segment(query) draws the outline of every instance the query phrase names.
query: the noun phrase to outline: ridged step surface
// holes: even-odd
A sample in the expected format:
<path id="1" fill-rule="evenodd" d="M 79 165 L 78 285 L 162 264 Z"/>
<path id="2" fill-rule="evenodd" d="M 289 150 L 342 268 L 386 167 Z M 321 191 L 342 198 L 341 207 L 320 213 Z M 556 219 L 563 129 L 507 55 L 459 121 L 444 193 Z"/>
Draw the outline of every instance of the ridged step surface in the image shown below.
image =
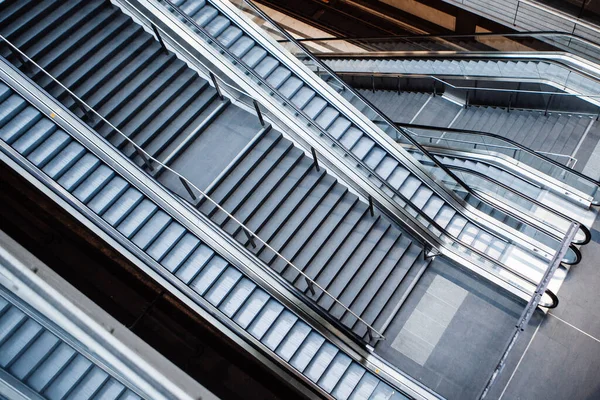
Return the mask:
<path id="1" fill-rule="evenodd" d="M 199 205 L 199 210 L 244 244 L 277 272 L 331 314 L 360 336 L 366 335 L 365 326 L 329 296 L 316 287 L 313 295 L 301 271 L 378 330 L 388 318 L 392 317 L 402 298 L 407 295 L 413 279 L 418 278 L 428 262 L 424 260 L 422 247 L 395 224 L 377 212 L 371 216 L 368 205 L 322 169 L 317 171 L 312 160 L 275 131 L 270 131 L 240 158 L 210 190 L 209 195 L 238 220 L 284 257 L 286 261 L 260 242 L 254 247 L 241 227 L 212 203 L 204 202 Z"/>
<path id="2" fill-rule="evenodd" d="M 143 159 L 130 142 L 136 143 L 150 156 L 178 170 L 189 169 L 203 171 L 193 177 L 194 183 L 203 190 L 262 127 L 255 116 L 232 104 L 227 100 L 221 100 L 212 86 L 172 53 L 166 54 L 156 39 L 117 8 L 99 0 L 83 1 L 68 1 L 39 1 L 5 2 L 1 6 L 0 31 L 13 43 L 106 119 L 126 136 L 121 135 L 96 115 L 91 121 L 67 92 L 41 72 L 34 72 L 33 79 L 103 136 L 140 166 L 145 166 Z M 6 47 L 0 47 L 0 53 L 18 64 Z M 227 131 L 228 141 L 222 141 L 223 130 Z M 44 13 L 47 8 L 53 12 Z"/>

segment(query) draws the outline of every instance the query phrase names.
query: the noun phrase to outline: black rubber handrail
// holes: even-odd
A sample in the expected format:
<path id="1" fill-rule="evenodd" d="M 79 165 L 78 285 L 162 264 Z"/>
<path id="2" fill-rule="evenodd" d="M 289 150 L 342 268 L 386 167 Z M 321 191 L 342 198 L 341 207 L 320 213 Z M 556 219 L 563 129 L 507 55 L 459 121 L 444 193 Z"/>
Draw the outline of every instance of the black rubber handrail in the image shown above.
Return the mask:
<path id="1" fill-rule="evenodd" d="M 556 235 L 548 231 L 542 227 L 534 226 L 530 223 L 521 217 L 512 213 L 505 208 L 497 205 L 492 205 L 492 208 L 499 211 L 504 214 L 513 218 L 522 224 L 529 226 L 555 240 L 560 243 L 561 239 Z M 575 260 L 564 259 L 560 262 L 570 265 L 574 265 L 580 262 L 582 256 L 577 254 L 577 250 L 571 243 L 570 247 L 575 254 Z M 468 194 L 484 204 L 488 204 L 486 200 L 476 191 Z M 449 167 L 449 168 L 458 170 L 458 168 Z M 426 160 L 425 163 L 429 163 Z"/>
<path id="2" fill-rule="evenodd" d="M 455 166 L 449 166 L 449 168 L 460 171 L 472 174 L 488 181 L 510 192 L 531 202 L 537 206 L 549 211 L 569 221 L 574 221 L 573 218 L 567 216 L 558 211 L 551 208 L 535 199 L 528 196 L 501 182 L 482 173 L 465 167 Z M 585 238 L 583 241 L 572 241 L 573 244 L 582 245 L 588 244 L 591 239 L 591 232 L 586 226 L 580 223 L 579 227 L 584 234 Z"/>
<path id="3" fill-rule="evenodd" d="M 571 39 L 575 39 L 597 48 L 600 50 L 600 45 L 589 40 L 581 36 L 572 33 L 552 31 L 534 31 L 530 32 L 508 33 L 504 34 L 498 33 L 453 34 L 437 35 L 399 35 L 368 37 L 354 37 L 350 36 L 338 37 L 330 37 L 294 39 L 297 42 L 308 42 L 331 41 L 345 41 L 354 40 L 358 41 L 393 40 L 406 40 L 445 39 L 456 38 L 460 39 L 482 37 L 508 37 L 529 38 L 536 39 L 536 36 L 556 36 L 565 37 Z M 291 40 L 280 39 L 278 42 L 287 42 Z"/>
<path id="4" fill-rule="evenodd" d="M 548 295 L 551 298 L 552 302 L 550 305 L 540 304 L 539 303 L 539 307 L 547 308 L 548 309 L 552 309 L 557 307 L 559 303 L 559 299 L 558 298 L 550 289 L 546 289 L 544 293 Z"/>
<path id="5" fill-rule="evenodd" d="M 499 135 L 492 133 L 473 130 L 467 130 L 455 128 L 445 128 L 434 126 L 396 122 L 397 126 L 408 128 L 456 133 L 462 133 L 477 136 L 483 136 L 493 138 L 493 139 L 505 142 L 509 145 L 517 148 L 520 150 L 539 158 L 556 166 L 564 170 L 568 173 L 572 174 L 591 183 L 596 186 L 598 191 L 600 188 L 600 182 L 560 163 L 521 144 L 517 142 Z"/>

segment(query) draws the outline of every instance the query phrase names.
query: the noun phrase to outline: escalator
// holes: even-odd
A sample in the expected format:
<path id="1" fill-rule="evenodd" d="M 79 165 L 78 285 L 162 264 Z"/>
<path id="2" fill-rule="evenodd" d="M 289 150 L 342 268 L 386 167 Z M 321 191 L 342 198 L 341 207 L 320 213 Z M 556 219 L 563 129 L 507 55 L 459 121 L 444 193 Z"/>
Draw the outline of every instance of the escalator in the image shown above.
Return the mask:
<path id="1" fill-rule="evenodd" d="M 140 345 L 139 339 L 109 332 L 106 324 L 109 320 L 105 314 L 91 307 L 89 302 L 84 305 L 75 303 L 82 295 L 48 272 L 47 267 L 9 238 L 4 232 L 0 232 L 0 397 L 11 399 L 126 399 L 130 400 L 153 399 L 192 399 L 180 383 L 166 382 L 165 369 L 169 365 L 159 366 L 150 364 L 147 350 L 142 345 L 134 350 L 127 345 Z M 173 376 L 183 377 L 182 371 L 168 371 Z M 166 361 L 155 356 L 154 360 Z"/>
<path id="2" fill-rule="evenodd" d="M 600 184 L 577 171 L 563 166 L 578 161 L 570 156 L 587 136 L 593 135 L 598 128 L 596 120 L 588 115 L 552 112 L 545 116 L 542 111 L 526 110 L 508 110 L 494 107 L 481 107 L 473 106 L 466 110 L 445 98 L 431 94 L 358 89 L 360 93 L 391 118 L 397 119 L 398 124 L 407 131 L 441 161 L 450 166 L 465 167 L 485 174 L 521 191 L 527 196 L 546 202 L 560 212 L 566 213 L 586 227 L 591 227 L 596 214 L 590 208 L 595 202 L 594 198 Z M 417 102 L 424 97 L 425 101 Z"/>
<path id="3" fill-rule="evenodd" d="M 80 11 L 76 15 L 97 25 L 99 44 L 94 36 L 78 50 L 87 54 L 104 45 L 117 53 L 109 65 L 124 65 L 117 74 L 106 68 L 71 65 L 71 56 L 81 59 L 75 50 L 64 53 L 45 67 L 52 71 L 103 117 L 89 123 L 92 128 L 140 166 L 144 167 L 149 158 L 162 163 L 146 170 L 167 187 L 183 197 L 188 196 L 177 175 L 171 173 L 168 166 L 185 174 L 193 186 L 205 191 L 213 200 L 196 203 L 197 209 L 251 250 L 301 292 L 309 292 L 306 276 L 322 287 L 322 291 L 314 294 L 314 300 L 361 337 L 367 337 L 367 327 L 332 300 L 341 296 L 351 304 L 362 288 L 353 279 L 359 272 L 362 283 L 373 282 L 356 301 L 359 316 L 381 327 L 395 312 L 429 262 L 423 259 L 424 247 L 399 225 L 374 210 L 333 176 L 315 167 L 314 162 L 279 132 L 261 125 L 256 117 L 228 100 L 218 98 L 215 89 L 171 53 L 165 55 L 159 44 L 116 8 L 87 2 L 90 14 Z M 110 222 L 119 225 L 130 212 L 144 221 L 154 215 L 155 208 L 143 202 L 141 196 L 121 181 L 92 209 L 103 215 L 116 199 L 113 194 L 123 196 Z M 66 166 L 82 158 L 82 148 L 68 145 L 67 138 L 50 138 L 53 144 L 46 154 L 54 156 L 60 150 Z M 76 112 L 80 111 L 64 88 L 52 81 L 45 84 L 47 90 Z M 263 241 L 264 245 L 252 246 L 240 221 Z M 16 98 L 8 98 L 6 108 L 16 113 L 26 106 Z M 112 49 L 113 41 L 119 43 L 120 37 L 112 29 L 118 29 L 127 40 L 133 41 L 128 47 Z M 77 165 L 83 175 L 97 166 L 86 158 Z M 168 227 L 169 221 L 157 217 L 156 235 Z M 153 62 L 139 64 L 138 56 L 149 53 L 154 55 Z M 173 244 L 181 238 L 179 229 L 173 228 Z M 46 76 L 40 72 L 32 78 L 43 84 Z M 77 7 L 71 1 L 56 12 Z M 223 130 L 231 132 L 228 142 L 222 140 Z M 360 269 L 368 259 L 373 270 Z M 110 18 L 113 23 L 100 28 L 105 18 Z M 103 57 L 90 57 L 90 62 L 101 62 Z M 392 259 L 382 259 L 389 252 L 396 256 Z M 135 39 L 149 47 L 136 47 Z M 134 234 L 139 227 L 135 226 L 126 235 Z M 330 292 L 332 296 L 323 296 L 323 291 Z M 155 237 L 151 235 L 144 240 L 152 241 Z"/>

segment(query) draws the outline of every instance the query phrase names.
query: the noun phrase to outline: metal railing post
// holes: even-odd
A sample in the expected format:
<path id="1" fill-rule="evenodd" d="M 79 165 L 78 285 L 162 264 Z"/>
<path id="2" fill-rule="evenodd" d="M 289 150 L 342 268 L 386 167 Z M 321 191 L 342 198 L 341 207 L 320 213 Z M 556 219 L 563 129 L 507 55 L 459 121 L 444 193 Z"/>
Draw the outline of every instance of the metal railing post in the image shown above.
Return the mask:
<path id="1" fill-rule="evenodd" d="M 169 55 L 169 52 L 165 45 L 161 36 L 157 28 L 154 24 L 151 24 L 151 26 L 156 37 L 158 41 L 166 55 Z"/>
<path id="2" fill-rule="evenodd" d="M 304 277 L 305 279 L 305 281 L 309 290 L 313 296 L 316 294 L 313 283 L 308 277 Z"/>
<path id="3" fill-rule="evenodd" d="M 91 110 L 89 110 L 83 105 L 81 101 L 75 97 L 71 95 L 71 97 L 73 100 L 77 108 L 79 108 L 83 114 L 82 118 L 88 122 L 89 123 L 94 123 L 95 119 L 91 113 Z"/>
<path id="4" fill-rule="evenodd" d="M 193 200 L 196 200 L 197 198 L 193 192 L 187 181 L 182 177 L 180 176 L 179 178 L 182 184 L 190 196 Z"/>
<path id="5" fill-rule="evenodd" d="M 144 164 L 149 170 L 153 172 L 154 170 L 154 168 L 150 163 L 148 158 L 140 148 L 134 145 L 134 148 L 136 152 L 142 159 Z"/>
<path id="6" fill-rule="evenodd" d="M 318 161 L 316 150 L 311 145 L 311 151 L 313 159 L 313 163 L 315 168 L 317 172 L 320 172 L 320 167 Z"/>
<path id="7" fill-rule="evenodd" d="M 21 53 L 20 53 L 11 46 L 9 45 L 8 47 L 11 52 L 17 59 L 25 69 L 26 72 L 31 73 L 32 73 L 33 70 L 31 66 L 28 61 L 26 61 L 23 57 Z"/>
<path id="8" fill-rule="evenodd" d="M 244 227 L 242 227 L 242 231 L 244 232 L 246 236 L 248 241 L 253 248 L 256 248 L 257 246 L 254 240 L 254 236 Z"/>
<path id="9" fill-rule="evenodd" d="M 547 116 L 550 104 L 553 97 L 553 95 L 551 94 L 546 105 L 545 112 L 544 111 L 544 116 Z"/>
<path id="10" fill-rule="evenodd" d="M 214 87 L 220 100 L 223 101 L 224 99 L 224 97 L 222 93 L 214 73 L 210 72 L 209 73 L 210 77 Z"/>
<path id="11" fill-rule="evenodd" d="M 257 114 L 257 116 L 261 125 L 262 126 L 263 126 L 264 128 L 265 124 L 259 105 L 257 101 L 253 99 L 253 103 Z"/>

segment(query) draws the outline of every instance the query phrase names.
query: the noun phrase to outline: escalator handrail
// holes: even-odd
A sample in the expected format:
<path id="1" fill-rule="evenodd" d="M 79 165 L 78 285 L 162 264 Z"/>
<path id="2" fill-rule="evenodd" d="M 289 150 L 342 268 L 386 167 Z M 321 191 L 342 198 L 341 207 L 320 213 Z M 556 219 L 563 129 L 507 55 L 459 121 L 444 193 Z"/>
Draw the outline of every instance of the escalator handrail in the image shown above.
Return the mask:
<path id="1" fill-rule="evenodd" d="M 556 241 L 560 243 L 562 239 L 557 235 L 551 232 L 547 231 L 545 227 L 537 226 L 533 225 L 519 215 L 515 213 L 513 213 L 505 207 L 509 207 L 504 203 L 504 207 L 494 204 L 492 204 L 493 208 L 498 211 L 513 218 L 523 225 L 529 226 Z M 479 201 L 485 204 L 489 204 L 485 198 L 477 191 L 474 190 L 470 195 Z M 575 261 L 570 261 L 566 259 L 560 261 L 566 264 L 571 265 L 578 263 L 581 257 L 576 257 Z M 460 170 L 459 168 L 448 167 L 449 169 L 453 169 Z M 429 162 L 426 160 L 425 165 Z"/>
<path id="2" fill-rule="evenodd" d="M 534 39 L 538 36 L 544 37 L 551 36 L 559 36 L 577 40 L 583 42 L 588 45 L 598 48 L 600 52 L 600 44 L 595 43 L 581 36 L 571 33 L 555 31 L 528 31 L 530 32 L 506 33 L 485 33 L 463 34 L 448 34 L 438 35 L 434 34 L 428 35 L 396 35 L 372 37 L 351 37 L 353 36 L 337 37 L 306 38 L 294 39 L 298 42 L 342 41 L 347 41 L 354 40 L 358 41 L 393 40 L 407 40 L 446 39 L 455 38 L 460 39 L 482 37 L 505 37 L 509 38 L 514 37 L 529 37 Z M 290 40 L 281 39 L 277 41 L 285 43 Z"/>
<path id="3" fill-rule="evenodd" d="M 529 283 L 530 284 L 537 285 L 530 277 L 482 252 L 469 244 L 463 242 L 443 228 L 431 218 L 425 214 L 418 208 L 413 206 L 411 201 L 385 180 L 381 179 L 382 183 L 396 195 L 406 203 L 411 205 L 412 209 L 417 211 L 428 223 L 437 229 L 444 235 L 450 238 L 479 257 L 483 258 Z M 221 45 L 214 37 L 198 24 L 170 0 L 161 0 L 172 8 L 188 22 L 206 36 L 213 39 L 213 43 L 217 45 L 226 54 L 242 66 L 266 87 L 272 91 L 277 92 L 269 83 L 250 68 L 241 59 L 230 52 L 229 49 Z M 351 157 L 367 171 L 377 176 L 373 170 L 351 152 L 345 152 Z M 494 237 L 498 237 L 498 234 L 493 232 L 468 218 L 469 221 L 483 231 Z M 311 120 L 304 112 L 291 103 L 287 102 L 294 108 L 294 110 L 311 122 Z M 311 125 L 317 129 L 325 136 L 330 137 L 332 135 L 315 124 Z M 431 245 L 429 241 L 418 236 L 418 239 L 424 247 Z M 410 142 L 414 142 L 416 147 L 423 148 L 411 138 Z M 442 165 L 432 157 L 438 165 Z M 391 126 L 395 124 L 388 120 Z M 504 238 L 508 243 L 512 241 Z M 462 214 L 461 210 L 455 210 L 458 212 Z M 448 170 L 444 165 L 443 170 Z M 514 285 L 507 281 L 509 285 L 514 286 Z M 334 137 L 333 141 L 338 141 Z M 471 190 L 469 193 L 475 194 Z M 243 1 L 248 4 L 246 0 Z"/>
<path id="4" fill-rule="evenodd" d="M 396 122 L 397 125 L 408 128 L 448 132 L 458 133 L 479 136 L 489 137 L 499 141 L 505 142 L 509 145 L 516 148 L 553 165 L 564 170 L 568 173 L 572 174 L 591 183 L 600 189 L 600 182 L 580 172 L 566 166 L 517 142 L 493 133 L 472 130 L 453 128 L 446 128 L 416 124 Z"/>
<path id="5" fill-rule="evenodd" d="M 449 166 L 449 168 L 475 175 L 482 179 L 484 179 L 512 193 L 529 201 L 537 206 L 546 210 L 560 217 L 569 221 L 576 222 L 574 219 L 564 214 L 557 210 L 553 209 L 541 202 L 525 194 L 520 192 L 504 183 L 478 171 L 459 166 Z M 579 227 L 584 234 L 585 238 L 583 241 L 573 241 L 572 244 L 583 245 L 588 244 L 591 239 L 591 231 L 584 225 L 579 222 Z"/>

